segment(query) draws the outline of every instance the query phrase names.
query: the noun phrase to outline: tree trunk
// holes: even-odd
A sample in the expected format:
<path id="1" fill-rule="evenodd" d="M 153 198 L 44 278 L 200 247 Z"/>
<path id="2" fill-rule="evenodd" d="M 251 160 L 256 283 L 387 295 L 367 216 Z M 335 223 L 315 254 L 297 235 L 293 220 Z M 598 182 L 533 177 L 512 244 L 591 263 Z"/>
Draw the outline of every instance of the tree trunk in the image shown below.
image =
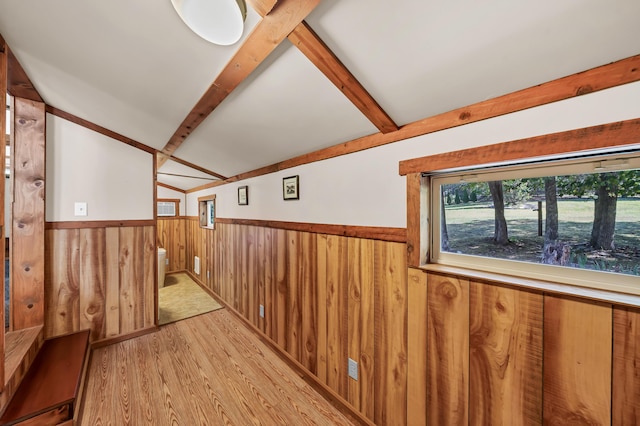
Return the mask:
<path id="1" fill-rule="evenodd" d="M 593 248 L 600 249 L 614 249 L 614 235 L 615 229 L 618 185 L 612 180 L 607 180 L 606 174 L 600 175 L 601 184 L 596 191 L 597 198 L 595 199 L 594 212 L 594 219 L 591 236 L 590 244 Z"/>
<path id="2" fill-rule="evenodd" d="M 447 228 L 445 208 L 445 200 L 444 193 L 441 185 L 441 251 L 450 251 L 449 240 Z"/>
<path id="3" fill-rule="evenodd" d="M 493 240 L 496 244 L 503 245 L 508 244 L 508 233 L 506 220 L 504 214 L 504 194 L 502 181 L 492 181 L 488 183 L 494 205 L 495 217 L 494 236 Z"/>
<path id="4" fill-rule="evenodd" d="M 558 213 L 557 196 L 556 179 L 554 175 L 553 177 L 544 177 L 546 208 L 546 216 L 544 241 L 544 245 L 554 242 L 558 239 Z"/>

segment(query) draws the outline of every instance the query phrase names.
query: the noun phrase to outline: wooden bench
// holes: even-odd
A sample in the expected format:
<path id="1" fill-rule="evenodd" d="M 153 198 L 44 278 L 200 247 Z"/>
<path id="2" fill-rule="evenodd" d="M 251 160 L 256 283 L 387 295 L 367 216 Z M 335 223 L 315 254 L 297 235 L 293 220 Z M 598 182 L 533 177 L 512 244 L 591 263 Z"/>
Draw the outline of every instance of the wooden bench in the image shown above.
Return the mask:
<path id="1" fill-rule="evenodd" d="M 89 330 L 83 331 L 46 340 L 0 419 L 0 425 L 54 425 L 72 421 L 80 393 L 89 353 Z"/>

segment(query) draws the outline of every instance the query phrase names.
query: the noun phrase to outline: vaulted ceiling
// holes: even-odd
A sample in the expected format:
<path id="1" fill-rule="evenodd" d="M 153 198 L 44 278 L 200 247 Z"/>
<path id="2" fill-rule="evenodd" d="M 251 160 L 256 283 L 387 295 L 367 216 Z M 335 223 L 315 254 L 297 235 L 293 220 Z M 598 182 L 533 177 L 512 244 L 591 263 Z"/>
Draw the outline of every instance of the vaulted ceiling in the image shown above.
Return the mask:
<path id="1" fill-rule="evenodd" d="M 250 0 L 243 38 L 236 45 L 224 47 L 208 43 L 190 31 L 176 14 L 170 0 L 5 0 L 0 3 L 0 31 L 46 104 L 161 151 L 158 182 L 185 190 L 379 132 L 390 133 L 411 122 L 628 57 L 640 53 L 639 0 L 542 0 L 535 2 L 524 0 L 393 0 Z"/>

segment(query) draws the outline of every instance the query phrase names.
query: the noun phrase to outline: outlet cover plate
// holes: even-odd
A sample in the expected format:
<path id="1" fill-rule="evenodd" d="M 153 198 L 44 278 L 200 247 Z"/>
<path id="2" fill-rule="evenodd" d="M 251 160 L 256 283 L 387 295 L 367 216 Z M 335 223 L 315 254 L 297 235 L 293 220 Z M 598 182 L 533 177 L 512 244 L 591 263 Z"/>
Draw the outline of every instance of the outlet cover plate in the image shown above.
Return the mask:
<path id="1" fill-rule="evenodd" d="M 259 313 L 261 318 L 264 318 L 265 314 L 264 309 L 264 305 L 260 305 L 259 308 Z"/>
<path id="2" fill-rule="evenodd" d="M 350 358 L 348 358 L 348 376 L 357 381 L 358 379 L 358 363 L 354 360 Z"/>

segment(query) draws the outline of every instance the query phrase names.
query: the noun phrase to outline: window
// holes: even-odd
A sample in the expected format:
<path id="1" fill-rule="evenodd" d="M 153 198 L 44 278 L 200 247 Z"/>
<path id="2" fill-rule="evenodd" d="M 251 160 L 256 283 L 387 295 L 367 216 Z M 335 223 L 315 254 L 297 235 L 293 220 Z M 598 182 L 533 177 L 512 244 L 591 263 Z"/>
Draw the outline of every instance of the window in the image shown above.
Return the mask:
<path id="1" fill-rule="evenodd" d="M 200 227 L 214 229 L 215 227 L 215 195 L 210 195 L 212 196 L 198 197 L 199 213 L 199 221 Z"/>
<path id="2" fill-rule="evenodd" d="M 636 152 L 552 162 L 522 164 L 518 166 L 470 170 L 431 175 L 429 188 L 431 227 L 430 262 L 566 283 L 640 294 L 640 158 Z"/>
<path id="3" fill-rule="evenodd" d="M 180 199 L 157 199 L 157 217 L 174 217 L 179 215 L 179 205 Z"/>

